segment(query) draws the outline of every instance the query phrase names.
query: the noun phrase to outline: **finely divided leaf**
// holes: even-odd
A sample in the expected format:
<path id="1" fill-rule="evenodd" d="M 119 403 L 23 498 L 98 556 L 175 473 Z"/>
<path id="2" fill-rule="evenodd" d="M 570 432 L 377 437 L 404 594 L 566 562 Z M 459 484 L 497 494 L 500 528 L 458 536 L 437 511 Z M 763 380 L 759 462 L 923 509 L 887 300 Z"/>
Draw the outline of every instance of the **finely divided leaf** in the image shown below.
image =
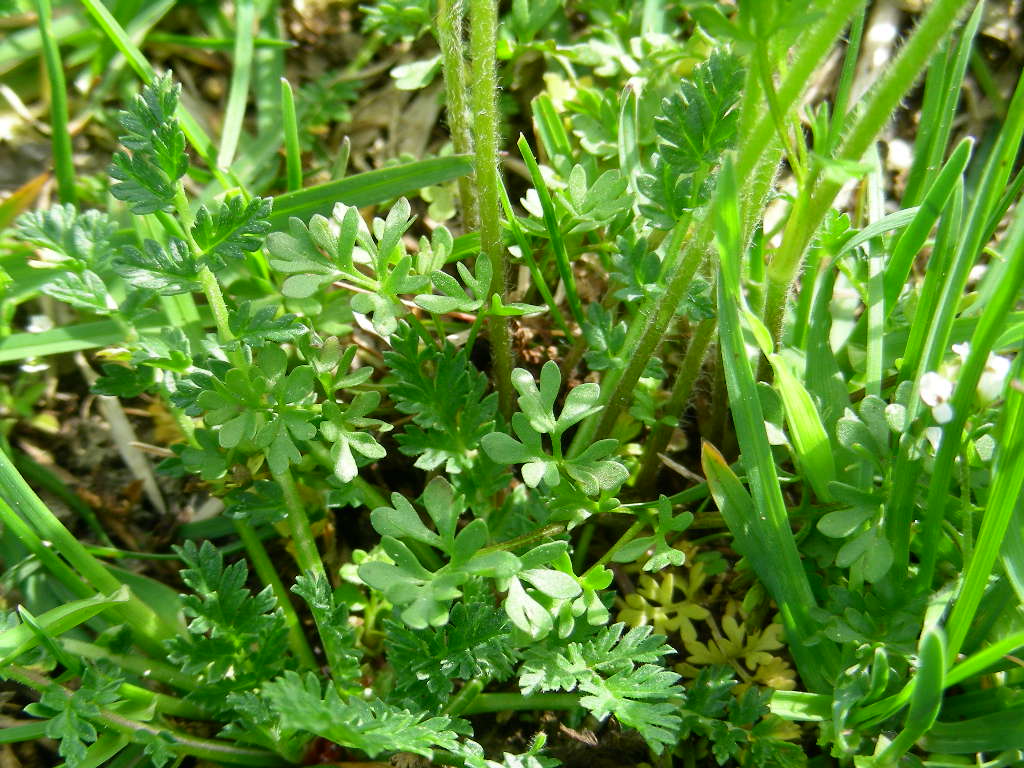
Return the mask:
<path id="1" fill-rule="evenodd" d="M 135 96 L 119 117 L 125 132 L 120 138 L 121 143 L 133 153 L 116 152 L 109 172 L 114 181 L 110 191 L 115 197 L 127 203 L 134 214 L 146 214 L 173 208 L 178 180 L 186 173 L 189 164 L 185 149 L 185 137 L 174 115 L 181 87 L 172 82 L 170 75 L 166 74 L 144 88 L 141 94 Z"/>
<path id="2" fill-rule="evenodd" d="M 166 248 L 152 239 L 145 239 L 142 250 L 128 245 L 121 249 L 114 262 L 114 270 L 133 286 L 150 290 L 165 296 L 201 291 L 198 275 L 202 265 L 194 258 L 187 243 L 178 238 L 171 237 Z"/>
<path id="3" fill-rule="evenodd" d="M 244 259 L 246 254 L 260 249 L 270 229 L 269 217 L 272 209 L 272 200 L 257 197 L 245 202 L 239 195 L 218 203 L 212 214 L 205 205 L 199 208 L 191 231 L 197 244 L 203 251 L 206 257 L 215 263 L 233 259 Z"/>
<path id="4" fill-rule="evenodd" d="M 305 730 L 340 745 L 361 750 L 373 759 L 384 752 L 408 752 L 430 758 L 435 747 L 451 751 L 460 748 L 452 719 L 442 716 L 429 718 L 386 704 L 378 699 L 364 700 L 358 696 L 342 697 L 332 684 L 322 694 L 320 683 L 311 672 L 304 678 L 293 672 L 287 672 L 281 677 L 267 684 L 264 689 L 264 697 L 278 715 L 283 726 Z"/>
<path id="5" fill-rule="evenodd" d="M 48 210 L 25 213 L 17 219 L 17 236 L 28 243 L 47 250 L 33 266 L 66 266 L 76 270 L 88 266 L 99 268 L 105 266 L 113 249 L 111 245 L 116 229 L 114 222 L 104 213 L 94 210 L 79 213 L 72 204 L 54 206 Z"/>

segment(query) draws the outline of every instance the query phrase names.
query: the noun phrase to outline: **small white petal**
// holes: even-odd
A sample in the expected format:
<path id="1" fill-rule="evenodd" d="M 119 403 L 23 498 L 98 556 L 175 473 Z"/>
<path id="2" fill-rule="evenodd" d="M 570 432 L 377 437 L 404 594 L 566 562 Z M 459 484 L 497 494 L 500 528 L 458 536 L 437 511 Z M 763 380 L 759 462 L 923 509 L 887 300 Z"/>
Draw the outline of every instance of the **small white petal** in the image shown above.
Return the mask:
<path id="1" fill-rule="evenodd" d="M 946 402 L 942 402 L 932 408 L 933 417 L 938 424 L 945 424 L 952 421 L 954 415 L 952 407 Z"/>
<path id="2" fill-rule="evenodd" d="M 944 377 L 937 373 L 929 371 L 924 374 L 921 379 L 919 393 L 921 399 L 926 405 L 933 407 L 946 402 L 951 397 L 953 386 L 951 382 Z"/>
<path id="3" fill-rule="evenodd" d="M 976 391 L 978 397 L 983 403 L 987 404 L 995 400 L 1001 395 L 1011 364 L 1009 359 L 996 355 L 990 354 L 979 380 Z"/>
<path id="4" fill-rule="evenodd" d="M 924 433 L 925 437 L 931 445 L 933 450 L 937 452 L 941 442 L 943 431 L 941 427 L 935 426 L 925 428 Z"/>

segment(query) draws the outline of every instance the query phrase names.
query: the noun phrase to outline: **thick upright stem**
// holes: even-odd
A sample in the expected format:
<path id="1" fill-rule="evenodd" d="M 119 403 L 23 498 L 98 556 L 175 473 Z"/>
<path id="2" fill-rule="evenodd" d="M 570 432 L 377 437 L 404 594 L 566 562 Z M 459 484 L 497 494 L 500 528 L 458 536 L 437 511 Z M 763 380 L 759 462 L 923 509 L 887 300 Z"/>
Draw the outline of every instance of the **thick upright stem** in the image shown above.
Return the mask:
<path id="1" fill-rule="evenodd" d="M 274 478 L 282 488 L 292 542 L 295 549 L 295 559 L 301 571 L 312 573 L 326 578 L 326 572 L 321 558 L 303 505 L 289 469 L 279 473 L 273 473 Z"/>
<path id="2" fill-rule="evenodd" d="M 705 255 L 706 243 L 696 238 L 685 247 L 682 260 L 669 282 L 662 300 L 654 314 L 650 319 L 626 368 L 606 403 L 595 435 L 596 439 L 608 437 L 620 413 L 630 402 L 633 390 L 652 356 L 657 350 L 675 315 L 676 310 L 684 298 L 693 278 Z"/>
<path id="3" fill-rule="evenodd" d="M 937 0 L 932 5 L 885 75 L 879 80 L 868 95 L 864 108 L 841 144 L 837 154 L 839 160 L 859 161 L 878 133 L 889 119 L 904 95 L 913 85 L 943 38 L 956 23 L 969 0 Z M 799 273 L 807 246 L 842 184 L 820 176 L 806 180 L 811 187 L 801 195 L 787 225 L 782 245 L 769 267 L 764 321 L 777 342 L 780 338 L 785 306 L 793 282 Z"/>
<path id="4" fill-rule="evenodd" d="M 492 267 L 491 293 L 505 298 L 508 266 L 501 240 L 500 225 L 499 128 L 498 120 L 496 50 L 498 17 L 496 0 L 471 0 L 471 17 L 470 42 L 472 58 L 472 96 L 482 257 L 490 259 Z M 495 385 L 498 392 L 500 409 L 506 418 L 510 418 L 513 404 L 511 383 L 512 355 L 507 318 L 490 314 L 488 321 Z"/>
<path id="5" fill-rule="evenodd" d="M 464 7 L 463 0 L 438 0 L 437 36 L 442 55 L 442 69 L 444 77 L 447 103 L 447 115 L 454 149 L 457 154 L 468 154 L 473 152 L 473 139 L 467 86 L 466 67 L 463 51 Z M 479 210 L 472 177 L 463 176 L 458 179 L 458 185 L 464 229 L 472 232 L 479 227 Z"/>

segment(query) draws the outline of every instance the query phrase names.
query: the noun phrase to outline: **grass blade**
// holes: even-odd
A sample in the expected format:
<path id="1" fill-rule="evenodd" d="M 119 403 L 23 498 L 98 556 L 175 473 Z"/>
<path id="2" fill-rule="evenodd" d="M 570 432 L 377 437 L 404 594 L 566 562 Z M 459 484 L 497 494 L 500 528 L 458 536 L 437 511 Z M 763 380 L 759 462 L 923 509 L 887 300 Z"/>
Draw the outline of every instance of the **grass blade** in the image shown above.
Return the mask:
<path id="1" fill-rule="evenodd" d="M 1024 210 L 1019 208 L 1005 242 L 1005 274 L 990 302 L 986 304 L 971 339 L 968 357 L 961 369 L 951 402 L 954 418 L 943 427 L 943 436 L 935 462 L 922 522 L 922 548 L 918 583 L 924 590 L 930 586 L 936 561 L 946 497 L 955 459 L 960 453 L 962 433 L 976 396 L 977 386 L 995 341 L 1005 326 L 1006 318 L 1016 301 L 1024 281 Z M 990 526 L 990 535 L 1002 537 L 999 526 L 1004 530 L 1012 510 L 1012 501 L 1008 498 L 1002 498 Z M 996 541 L 985 542 L 985 557 L 995 557 Z M 1006 482 L 1012 483 L 1017 471 L 1016 465 L 1010 463 Z M 990 569 L 986 567 L 984 575 L 976 574 L 975 579 L 987 579 Z M 976 603 L 963 618 L 967 622 L 977 607 Z M 1012 486 L 1002 492 L 1014 493 Z"/>
<path id="2" fill-rule="evenodd" d="M 360 207 L 380 203 L 424 187 L 449 181 L 471 172 L 473 168 L 472 160 L 464 156 L 447 156 L 418 161 L 358 174 L 336 181 L 285 194 L 274 199 L 274 209 L 270 219 L 273 229 L 280 230 L 287 229 L 289 217 L 297 217 L 305 221 L 315 213 L 329 216 L 335 204 L 339 202 Z"/>
<path id="3" fill-rule="evenodd" d="M 571 266 L 553 203 L 535 157 L 525 137 L 520 135 L 517 145 L 529 171 L 543 211 L 543 216 L 550 240 L 552 250 L 560 277 L 565 287 L 566 297 L 572 315 L 577 325 L 582 326 L 584 320 L 582 307 Z"/>
<path id="4" fill-rule="evenodd" d="M 955 659 L 972 624 L 1013 516 L 1019 502 L 1024 484 L 1024 394 L 1019 387 L 1011 384 L 1001 416 L 997 452 L 993 469 L 993 479 L 978 539 L 967 567 L 963 585 L 946 626 L 949 642 L 949 659 Z"/>
<path id="5" fill-rule="evenodd" d="M 103 564 L 91 555 L 77 538 L 70 533 L 27 484 L 15 468 L 7 454 L 0 450 L 0 486 L 4 499 L 31 527 L 41 540 L 52 543 L 54 550 L 62 556 L 97 590 L 109 593 L 115 592 L 122 584 L 107 571 Z M 175 628 L 165 622 L 138 598 L 133 596 L 117 611 L 140 634 L 140 641 L 144 638 L 151 639 L 153 643 L 176 633 Z"/>
<path id="6" fill-rule="evenodd" d="M 752 504 L 746 505 L 738 491 L 743 489 L 719 453 L 705 444 L 704 463 L 709 486 L 732 511 L 748 506 L 748 514 L 722 513 L 738 543 L 746 542 L 745 555 L 750 557 L 754 571 L 770 590 L 782 613 L 788 641 L 802 676 L 809 688 L 825 691 L 838 660 L 829 641 L 820 641 L 812 651 L 808 645 L 817 628 L 808 611 L 816 604 L 791 529 L 765 427 L 765 423 L 740 324 L 740 311 L 743 301 L 740 285 L 740 232 L 739 201 L 732 161 L 727 160 L 720 175 L 712 211 L 720 259 L 717 293 L 722 358 L 737 437 L 751 490 Z M 761 343 L 771 345 L 770 339 L 762 339 Z"/>
<path id="7" fill-rule="evenodd" d="M 910 697 L 909 710 L 902 730 L 897 736 L 872 762 L 880 768 L 896 765 L 899 758 L 922 736 L 933 726 L 942 704 L 945 672 L 945 649 L 941 633 L 934 630 L 927 630 L 921 639 L 918 654 L 918 669 L 914 679 L 914 688 Z"/>
<path id="8" fill-rule="evenodd" d="M 58 43 L 53 33 L 51 0 L 35 0 L 44 61 L 50 88 L 50 112 L 51 140 L 55 175 L 57 180 L 58 194 L 61 203 L 76 203 L 76 196 L 74 182 L 75 174 L 72 156 L 71 136 L 68 127 L 69 118 L 65 78 Z"/>
<path id="9" fill-rule="evenodd" d="M 281 78 L 280 84 L 281 92 L 282 117 L 286 155 L 287 192 L 294 192 L 301 189 L 303 179 L 301 153 L 298 135 L 298 129 L 292 88 L 286 78 Z"/>
<path id="10" fill-rule="evenodd" d="M 914 259 L 922 247 L 950 197 L 970 158 L 974 139 L 968 137 L 960 142 L 926 193 L 914 217 L 896 243 L 885 271 L 885 298 L 886 316 L 890 314 L 909 275 Z"/>
<path id="11" fill-rule="evenodd" d="M 97 595 L 60 606 L 34 618 L 35 623 L 50 637 L 56 637 L 87 621 L 112 605 L 128 602 L 130 594 L 127 587 L 121 587 L 109 595 Z M 14 660 L 20 655 L 37 646 L 40 640 L 38 635 L 28 623 L 21 623 L 0 633 L 0 667 Z"/>
<path id="12" fill-rule="evenodd" d="M 233 60 L 232 74 L 217 161 L 217 165 L 223 169 L 229 168 L 233 161 L 241 133 L 247 102 L 253 62 L 253 26 L 255 22 L 255 10 L 253 0 L 236 0 L 235 7 L 236 33 Z"/>
<path id="13" fill-rule="evenodd" d="M 966 70 L 979 24 L 983 14 L 983 3 L 978 3 L 962 30 L 956 47 L 950 53 L 947 42 L 943 47 L 943 51 L 934 56 L 928 72 L 913 160 L 902 200 L 903 207 L 915 205 L 922 201 L 936 176 L 949 140 Z"/>

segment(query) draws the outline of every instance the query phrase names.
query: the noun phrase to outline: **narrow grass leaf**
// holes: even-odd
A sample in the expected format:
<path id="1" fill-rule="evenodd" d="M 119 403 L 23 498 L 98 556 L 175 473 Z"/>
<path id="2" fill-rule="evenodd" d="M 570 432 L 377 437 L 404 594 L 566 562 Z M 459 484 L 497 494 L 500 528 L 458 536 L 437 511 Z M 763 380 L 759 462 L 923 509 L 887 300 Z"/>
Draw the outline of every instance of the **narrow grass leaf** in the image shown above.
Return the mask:
<path id="1" fill-rule="evenodd" d="M 942 706 L 945 671 L 945 646 L 941 632 L 934 630 L 927 630 L 921 639 L 918 651 L 918 668 L 914 678 L 914 687 L 910 696 L 908 713 L 902 730 L 873 762 L 880 768 L 892 765 L 920 738 L 932 727 Z"/>
<path id="2" fill-rule="evenodd" d="M 958 145 L 928 190 L 914 216 L 895 245 L 885 270 L 885 299 L 886 315 L 890 314 L 909 275 L 914 260 L 946 205 L 970 158 L 974 140 L 967 136 Z"/>
<path id="3" fill-rule="evenodd" d="M 735 537 L 749 540 L 752 550 L 746 553 L 752 560 L 755 572 L 771 591 L 782 612 L 788 640 L 803 678 L 811 689 L 825 689 L 835 662 L 834 647 L 822 640 L 812 652 L 808 645 L 817 629 L 808 612 L 816 603 L 802 565 L 791 529 L 765 427 L 765 423 L 740 324 L 740 308 L 743 302 L 739 282 L 741 253 L 739 219 L 739 201 L 732 161 L 727 160 L 723 167 L 716 191 L 712 214 L 720 256 L 720 265 L 717 289 L 722 358 L 737 436 L 754 503 L 754 511 L 743 523 L 735 516 L 730 529 Z M 724 459 L 704 451 L 713 459 L 708 465 L 723 477 Z"/>
<path id="4" fill-rule="evenodd" d="M 49 610 L 33 619 L 39 629 L 51 637 L 56 637 L 91 619 L 112 605 L 124 603 L 129 600 L 130 594 L 127 587 L 123 586 L 108 595 L 97 594 L 92 597 L 71 602 Z M 38 645 L 41 639 L 28 623 L 21 623 L 0 633 L 0 668 Z"/>
<path id="5" fill-rule="evenodd" d="M 1006 273 L 991 301 L 985 306 L 970 342 L 970 351 L 961 369 L 951 401 L 953 417 L 943 428 L 943 436 L 933 468 L 933 476 L 922 521 L 922 542 L 918 582 L 922 588 L 930 587 L 937 558 L 945 502 L 956 459 L 960 452 L 962 432 L 973 409 L 978 384 L 996 340 L 1003 328 L 1008 314 L 1015 304 L 1024 281 L 1024 209 L 1018 209 L 1002 249 L 1006 260 Z M 1000 497 L 994 522 L 990 524 L 989 535 L 1002 537 L 1000 531 L 1005 529 L 1012 511 L 1010 498 Z M 1012 462 L 1004 471 L 1008 473 L 1004 482 L 1014 483 L 1018 469 Z M 989 546 L 998 546 L 997 542 L 978 542 L 985 546 L 984 557 L 994 557 L 994 550 L 989 551 Z M 1007 487 L 1002 493 L 1014 493 L 1013 487 Z M 984 575 L 977 573 L 975 578 L 987 578 L 988 569 Z M 966 631 L 966 627 L 958 628 L 958 636 Z"/>
<path id="6" fill-rule="evenodd" d="M 66 86 L 58 42 L 53 34 L 52 21 L 52 10 L 50 0 L 35 0 L 42 45 L 42 51 L 50 89 L 50 120 L 52 153 L 59 198 L 62 203 L 74 203 L 76 199 L 74 180 L 75 174 L 72 156 L 71 136 L 68 127 L 69 116 Z"/>
<path id="7" fill-rule="evenodd" d="M 6 503 L 29 524 L 39 538 L 51 543 L 56 552 L 62 556 L 97 590 L 109 593 L 115 592 L 121 585 L 75 536 L 70 533 L 27 484 L 4 452 L 0 450 L 0 490 Z M 122 615 L 142 637 L 158 640 L 174 634 L 176 630 L 158 616 L 137 597 L 133 596 L 118 609 Z"/>
<path id="8" fill-rule="evenodd" d="M 948 653 L 950 661 L 956 658 L 971 627 L 1016 509 L 1019 505 L 1024 485 L 1024 393 L 1016 386 L 1010 386 L 1000 418 L 992 482 L 981 527 L 968 565 L 962 588 L 946 626 L 949 642 Z M 1020 538 L 1018 529 L 1010 534 Z"/>
<path id="9" fill-rule="evenodd" d="M 571 332 L 534 258 L 532 249 L 526 236 L 513 209 L 506 190 L 503 183 L 500 190 L 502 203 L 507 225 L 519 250 L 521 258 L 527 266 L 533 279 L 533 283 L 544 300 L 551 314 L 554 321 L 567 337 L 571 336 Z"/>
<path id="10" fill-rule="evenodd" d="M 959 755 L 974 755 L 978 753 L 989 752 L 995 753 L 1024 749 L 1024 730 L 1020 727 L 1024 719 L 1024 707 L 1016 706 L 979 717 L 955 722 L 936 722 L 921 742 L 922 747 L 931 752 Z"/>
<path id="11" fill-rule="evenodd" d="M 253 27 L 256 17 L 253 0 L 235 0 L 235 40 L 231 80 L 217 161 L 219 167 L 226 170 L 231 164 L 238 146 L 247 103 L 253 63 Z"/>
<path id="12" fill-rule="evenodd" d="M 787 362 L 779 354 L 768 356 L 776 375 L 776 385 L 782 397 L 787 423 L 802 476 L 810 483 L 819 499 L 828 502 L 832 497 L 827 485 L 836 479 L 835 463 L 829 438 L 817 409 L 808 391 L 792 372 Z"/>
<path id="13" fill-rule="evenodd" d="M 285 194 L 274 198 L 274 209 L 269 219 L 274 231 L 287 231 L 289 218 L 295 217 L 305 221 L 315 214 L 330 216 L 335 204 L 339 202 L 359 207 L 380 203 L 425 187 L 449 181 L 471 172 L 474 165 L 469 157 L 457 155 L 427 159 L 358 174 L 343 179 Z"/>
<path id="14" fill-rule="evenodd" d="M 298 128 L 292 89 L 286 77 L 280 79 L 282 113 L 282 117 L 286 155 L 286 165 L 287 187 L 288 192 L 295 192 L 301 189 L 303 180 L 301 152 L 298 134 Z"/>
<path id="15" fill-rule="evenodd" d="M 983 13 L 983 3 L 978 3 L 961 32 L 956 47 L 950 48 L 951 42 L 944 43 L 940 51 L 933 56 L 927 76 L 913 160 L 902 199 L 903 206 L 915 205 L 924 198 L 936 175 L 947 147 L 961 93 L 963 81 L 976 35 Z"/>
<path id="16" fill-rule="evenodd" d="M 564 285 L 569 308 L 575 322 L 582 327 L 584 320 L 582 307 L 571 267 L 552 199 L 529 144 L 524 136 L 520 135 L 517 145 L 525 162 L 541 204 L 544 219 L 559 275 Z"/>
<path id="17" fill-rule="evenodd" d="M 796 721 L 823 722 L 831 719 L 833 697 L 825 694 L 816 694 L 799 691 L 792 691 L 776 690 L 772 694 L 769 704 L 771 712 L 787 720 Z"/>

